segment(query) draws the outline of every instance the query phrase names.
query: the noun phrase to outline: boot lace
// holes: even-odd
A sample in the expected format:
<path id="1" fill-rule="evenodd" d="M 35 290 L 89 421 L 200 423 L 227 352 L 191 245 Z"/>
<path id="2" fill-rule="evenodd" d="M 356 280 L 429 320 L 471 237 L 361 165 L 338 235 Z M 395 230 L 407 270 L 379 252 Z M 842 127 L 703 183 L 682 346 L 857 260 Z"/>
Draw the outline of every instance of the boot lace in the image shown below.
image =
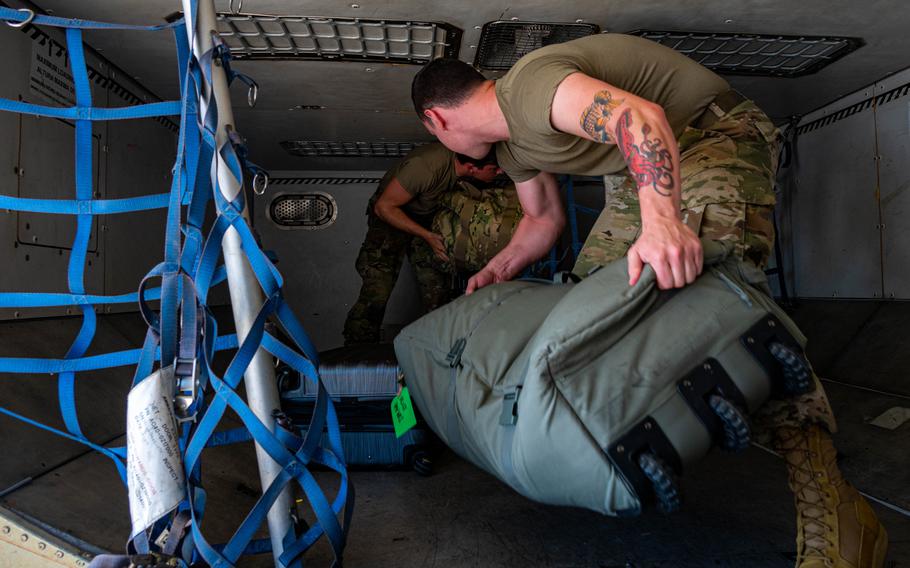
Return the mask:
<path id="1" fill-rule="evenodd" d="M 800 524 L 803 535 L 801 550 L 798 550 L 797 563 L 807 560 L 822 560 L 826 566 L 832 566 L 833 561 L 830 556 L 830 551 L 837 549 L 835 528 L 826 523 L 826 513 L 834 496 L 831 492 L 844 483 L 843 479 L 836 475 L 825 484 L 812 467 L 812 450 L 808 442 L 809 435 L 806 431 L 794 429 L 780 439 L 778 450 L 782 453 L 790 467 L 788 469 L 790 484 L 795 496 L 797 512 L 802 521 Z M 829 462 L 836 459 L 836 455 L 823 452 L 822 465 L 826 471 L 830 471 Z"/>

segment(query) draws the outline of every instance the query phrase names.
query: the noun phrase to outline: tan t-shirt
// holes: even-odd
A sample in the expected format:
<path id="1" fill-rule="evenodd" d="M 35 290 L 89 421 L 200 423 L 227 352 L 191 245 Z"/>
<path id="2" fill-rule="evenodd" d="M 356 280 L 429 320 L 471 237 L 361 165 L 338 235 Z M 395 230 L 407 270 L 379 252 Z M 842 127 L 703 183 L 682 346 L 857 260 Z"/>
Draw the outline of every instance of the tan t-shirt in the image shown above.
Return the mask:
<path id="1" fill-rule="evenodd" d="M 454 189 L 457 179 L 454 162 L 454 153 L 440 143 L 429 143 L 414 149 L 400 162 L 386 173 L 380 183 L 377 191 L 370 201 L 370 209 L 392 179 L 396 179 L 413 198 L 402 209 L 416 217 L 427 217 L 433 214 L 439 206 L 440 196 Z"/>
<path id="2" fill-rule="evenodd" d="M 581 72 L 662 106 L 676 137 L 703 112 L 716 96 L 730 89 L 726 81 L 686 56 L 650 40 L 621 34 L 599 34 L 564 43 L 547 46 L 536 50 L 521 58 L 506 75 L 495 82 L 495 93 L 509 128 L 510 140 L 497 144 L 497 158 L 502 169 L 516 182 L 527 181 L 542 171 L 560 174 L 600 175 L 618 172 L 626 167 L 624 160 L 616 145 L 598 143 L 554 130 L 549 119 L 555 90 L 565 77 L 576 72 Z"/>

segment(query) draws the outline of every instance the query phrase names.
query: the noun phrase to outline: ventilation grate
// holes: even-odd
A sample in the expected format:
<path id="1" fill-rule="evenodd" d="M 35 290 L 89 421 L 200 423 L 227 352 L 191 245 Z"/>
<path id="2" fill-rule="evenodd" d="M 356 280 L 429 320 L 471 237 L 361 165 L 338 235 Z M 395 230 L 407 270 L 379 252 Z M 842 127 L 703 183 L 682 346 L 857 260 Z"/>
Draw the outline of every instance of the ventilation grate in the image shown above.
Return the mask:
<path id="1" fill-rule="evenodd" d="M 456 57 L 460 46 L 461 30 L 443 23 L 271 15 L 219 13 L 217 23 L 218 32 L 230 49 L 232 57 L 239 59 L 300 59 L 374 61 L 423 64 L 440 57 Z"/>
<path id="2" fill-rule="evenodd" d="M 508 70 L 523 56 L 540 47 L 556 44 L 599 33 L 599 27 L 593 24 L 579 23 L 550 23 L 503 21 L 496 21 L 485 24 L 482 30 L 474 66 L 484 70 Z"/>
<path id="3" fill-rule="evenodd" d="M 814 73 L 864 45 L 863 40 L 858 38 L 823 36 L 795 36 L 779 35 L 638 30 L 629 33 L 660 43 L 688 56 L 708 68 L 721 74 L 770 76 L 791 78 Z"/>
<path id="4" fill-rule="evenodd" d="M 330 177 L 295 177 L 293 178 L 270 178 L 269 185 L 338 185 L 363 184 L 375 184 L 380 182 L 381 178 L 354 177 L 350 178 Z"/>
<path id="5" fill-rule="evenodd" d="M 831 114 L 802 125 L 797 128 L 797 133 L 801 135 L 818 129 L 840 121 L 853 115 L 873 108 L 873 106 L 879 107 L 890 102 L 910 95 L 910 82 L 892 89 L 879 95 L 865 99 Z"/>
<path id="6" fill-rule="evenodd" d="M 300 194 L 283 194 L 274 198 L 269 208 L 269 217 L 278 227 L 289 228 L 312 229 L 324 228 L 333 224 L 337 216 L 337 203 L 331 195 L 321 192 L 311 192 Z"/>
<path id="7" fill-rule="evenodd" d="M 339 157 L 350 158 L 373 157 L 403 157 L 417 147 L 427 142 L 388 142 L 384 141 L 370 142 L 359 141 L 347 142 L 325 141 L 291 140 L 279 142 L 281 146 L 291 155 L 305 157 Z"/>

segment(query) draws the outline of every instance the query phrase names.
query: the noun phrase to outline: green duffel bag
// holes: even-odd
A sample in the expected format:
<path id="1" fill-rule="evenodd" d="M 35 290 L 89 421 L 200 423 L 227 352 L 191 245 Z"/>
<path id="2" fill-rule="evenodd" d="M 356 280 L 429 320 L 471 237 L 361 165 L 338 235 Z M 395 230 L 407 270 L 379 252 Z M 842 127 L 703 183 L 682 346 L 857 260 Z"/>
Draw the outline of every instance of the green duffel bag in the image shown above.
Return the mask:
<path id="1" fill-rule="evenodd" d="M 443 236 L 447 254 L 454 268 L 474 272 L 481 269 L 508 244 L 522 216 L 522 211 L 514 184 L 501 188 L 479 189 L 466 180 L 459 180 L 455 189 L 441 198 L 440 209 L 433 218 L 432 231 Z"/>
<path id="2" fill-rule="evenodd" d="M 803 356 L 804 336 L 768 295 L 763 273 L 729 258 L 729 247 L 705 240 L 705 270 L 695 283 L 680 290 L 659 291 L 649 266 L 636 286 L 628 286 L 626 259 L 614 262 L 577 284 L 546 284 L 521 280 L 489 286 L 430 313 L 405 328 L 395 340 L 395 350 L 413 400 L 432 429 L 459 455 L 488 471 L 530 499 L 551 504 L 577 506 L 612 515 L 636 514 L 651 500 L 667 511 L 678 508 L 680 497 L 676 478 L 683 468 L 702 458 L 715 443 L 732 450 L 744 449 L 749 441 L 748 415 L 765 402 L 772 393 L 803 392 L 811 387 L 811 372 Z"/>

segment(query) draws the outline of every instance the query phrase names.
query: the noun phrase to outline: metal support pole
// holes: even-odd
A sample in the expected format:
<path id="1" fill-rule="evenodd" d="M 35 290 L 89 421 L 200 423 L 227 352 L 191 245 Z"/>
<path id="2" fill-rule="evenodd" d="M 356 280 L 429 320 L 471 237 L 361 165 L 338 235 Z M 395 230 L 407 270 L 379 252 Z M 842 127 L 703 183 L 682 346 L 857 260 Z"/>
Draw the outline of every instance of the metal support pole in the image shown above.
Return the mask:
<path id="1" fill-rule="evenodd" d="M 242 248 L 240 236 L 231 226 L 224 236 L 223 251 L 237 336 L 241 343 L 246 336 L 265 298 Z M 261 347 L 252 360 L 244 376 L 248 405 L 262 422 L 274 430 L 273 410 L 281 407 L 271 356 Z M 283 551 L 283 537 L 292 526 L 291 510 L 293 503 L 290 487 L 285 487 L 269 512 L 267 519 L 275 565 L 280 566 L 278 559 Z M 216 139 L 219 146 L 228 138 L 227 129 L 234 124 L 229 88 L 225 72 L 217 60 L 212 68 L 212 88 L 218 111 Z M 199 59 L 212 45 L 211 35 L 216 29 L 216 16 L 213 0 L 198 0 L 196 34 L 187 29 L 194 53 Z M 267 488 L 282 468 L 256 443 L 256 451 L 262 489 Z M 217 168 L 219 187 L 225 199 L 233 200 L 243 188 L 234 178 L 225 164 Z M 185 14 L 191 14 L 191 0 L 182 0 Z M 201 117 L 205 115 L 204 101 L 200 101 L 199 112 Z M 249 214 L 245 206 L 242 215 L 249 222 Z M 216 152 L 213 159 L 220 160 L 220 155 Z"/>

